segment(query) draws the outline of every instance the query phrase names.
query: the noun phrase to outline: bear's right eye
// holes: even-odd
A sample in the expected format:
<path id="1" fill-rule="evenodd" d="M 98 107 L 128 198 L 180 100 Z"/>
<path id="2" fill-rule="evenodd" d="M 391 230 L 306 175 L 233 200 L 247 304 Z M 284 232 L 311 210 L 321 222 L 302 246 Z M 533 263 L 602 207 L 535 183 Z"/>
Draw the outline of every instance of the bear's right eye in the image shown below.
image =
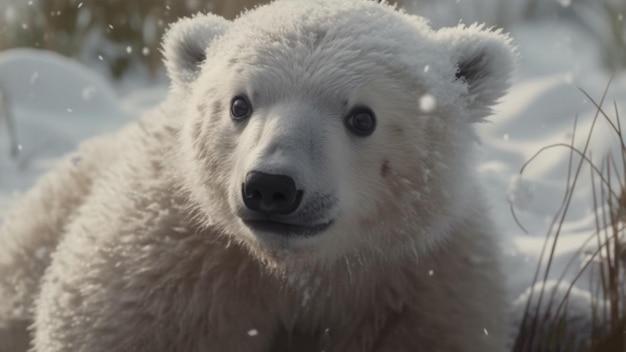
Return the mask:
<path id="1" fill-rule="evenodd" d="M 244 96 L 236 96 L 231 103 L 231 117 L 237 121 L 242 120 L 248 117 L 252 114 L 252 108 L 250 103 L 248 99 Z"/>
<path id="2" fill-rule="evenodd" d="M 360 106 L 355 108 L 349 113 L 344 122 L 349 131 L 355 135 L 361 137 L 365 137 L 371 135 L 374 131 L 376 127 L 376 120 L 374 112 L 367 107 L 363 106 Z"/>

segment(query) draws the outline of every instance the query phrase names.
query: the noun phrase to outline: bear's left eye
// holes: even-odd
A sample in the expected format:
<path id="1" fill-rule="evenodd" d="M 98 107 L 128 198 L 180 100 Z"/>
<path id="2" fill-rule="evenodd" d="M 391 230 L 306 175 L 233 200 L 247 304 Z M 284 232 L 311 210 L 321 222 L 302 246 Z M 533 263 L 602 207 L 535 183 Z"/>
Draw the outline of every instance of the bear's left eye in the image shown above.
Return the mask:
<path id="1" fill-rule="evenodd" d="M 349 131 L 358 136 L 363 137 L 371 135 L 374 131 L 376 127 L 376 119 L 374 114 L 372 110 L 363 106 L 353 108 L 346 118 L 344 122 Z"/>
<path id="2" fill-rule="evenodd" d="M 242 120 L 248 117 L 252 114 L 252 108 L 250 103 L 246 96 L 236 96 L 231 103 L 231 117 L 237 121 Z"/>

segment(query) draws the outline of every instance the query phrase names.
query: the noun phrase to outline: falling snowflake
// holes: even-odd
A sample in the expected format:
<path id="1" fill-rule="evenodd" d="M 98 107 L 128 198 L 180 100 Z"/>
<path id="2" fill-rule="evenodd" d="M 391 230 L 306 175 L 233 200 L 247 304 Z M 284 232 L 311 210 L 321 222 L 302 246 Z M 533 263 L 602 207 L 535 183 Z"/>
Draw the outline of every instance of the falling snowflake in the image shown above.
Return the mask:
<path id="1" fill-rule="evenodd" d="M 429 113 L 435 110 L 437 102 L 434 96 L 430 94 L 425 94 L 420 97 L 419 102 L 419 107 L 421 111 L 425 113 Z"/>
<path id="2" fill-rule="evenodd" d="M 567 7 L 571 5 L 571 0 L 555 0 L 563 7 Z"/>
<path id="3" fill-rule="evenodd" d="M 81 96 L 84 101 L 90 101 L 94 96 L 96 90 L 95 87 L 91 86 L 85 86 L 82 91 Z"/>

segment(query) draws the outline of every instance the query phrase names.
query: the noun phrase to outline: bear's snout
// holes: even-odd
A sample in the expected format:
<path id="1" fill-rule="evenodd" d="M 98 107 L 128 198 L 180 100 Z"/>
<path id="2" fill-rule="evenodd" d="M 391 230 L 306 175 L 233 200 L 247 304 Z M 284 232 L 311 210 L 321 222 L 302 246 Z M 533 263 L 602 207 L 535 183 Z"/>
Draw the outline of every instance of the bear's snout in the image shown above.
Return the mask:
<path id="1" fill-rule="evenodd" d="M 284 215 L 293 213 L 299 206 L 302 200 L 303 190 L 298 190 L 295 182 L 291 176 L 272 174 L 256 171 L 252 171 L 247 173 L 245 181 L 242 185 L 242 196 L 244 204 L 249 210 L 271 214 L 280 214 Z"/>

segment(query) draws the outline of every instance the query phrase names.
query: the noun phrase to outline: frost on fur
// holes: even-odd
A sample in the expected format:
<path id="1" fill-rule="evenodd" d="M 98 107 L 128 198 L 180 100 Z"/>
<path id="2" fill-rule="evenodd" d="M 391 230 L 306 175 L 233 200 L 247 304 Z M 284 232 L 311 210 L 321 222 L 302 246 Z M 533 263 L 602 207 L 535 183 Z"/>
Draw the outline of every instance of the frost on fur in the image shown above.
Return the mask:
<path id="1" fill-rule="evenodd" d="M 163 42 L 163 52 L 165 59 L 165 65 L 169 76 L 175 86 L 184 87 L 196 79 L 200 71 L 202 62 L 206 59 L 206 51 L 214 39 L 218 37 L 225 32 L 228 27 L 230 22 L 222 17 L 211 14 L 200 14 L 193 17 L 181 19 L 170 27 L 165 36 Z"/>

